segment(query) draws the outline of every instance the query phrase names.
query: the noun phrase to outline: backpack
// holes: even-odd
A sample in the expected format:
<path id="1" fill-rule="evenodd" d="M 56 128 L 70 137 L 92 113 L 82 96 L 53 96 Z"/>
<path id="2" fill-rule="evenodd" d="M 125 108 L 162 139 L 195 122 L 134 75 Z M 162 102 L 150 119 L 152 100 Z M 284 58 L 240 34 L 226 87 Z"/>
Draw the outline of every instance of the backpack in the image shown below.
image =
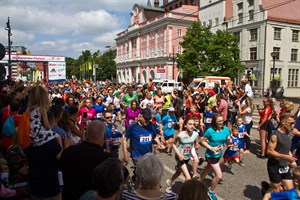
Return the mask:
<path id="1" fill-rule="evenodd" d="M 15 131 L 16 126 L 15 128 L 14 117 L 12 116 L 8 116 L 8 117 L 5 122 L 2 128 L 2 132 L 5 136 L 9 137 L 13 135 Z"/>
<path id="2" fill-rule="evenodd" d="M 18 128 L 18 142 L 20 146 L 24 148 L 28 148 L 31 144 L 31 140 L 29 135 L 30 133 L 30 113 L 28 112 L 24 112 L 21 117 Z"/>

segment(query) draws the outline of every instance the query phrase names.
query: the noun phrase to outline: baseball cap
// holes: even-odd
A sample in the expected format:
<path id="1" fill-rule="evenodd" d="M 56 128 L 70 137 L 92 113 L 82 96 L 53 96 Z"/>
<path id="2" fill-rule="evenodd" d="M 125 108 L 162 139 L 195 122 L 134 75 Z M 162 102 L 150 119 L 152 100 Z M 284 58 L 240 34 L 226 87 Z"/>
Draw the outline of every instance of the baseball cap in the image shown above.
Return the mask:
<path id="1" fill-rule="evenodd" d="M 171 111 L 175 111 L 174 107 L 171 107 L 167 110 L 170 112 Z"/>
<path id="2" fill-rule="evenodd" d="M 157 111 L 155 109 L 151 109 L 151 114 L 157 114 Z"/>
<path id="3" fill-rule="evenodd" d="M 144 118 L 147 120 L 151 119 L 152 118 L 151 114 L 151 110 L 147 108 L 143 109 L 141 109 L 140 113 L 143 117 Z"/>
<path id="4" fill-rule="evenodd" d="M 208 94 L 214 96 L 215 94 L 215 92 L 213 90 L 208 93 Z"/>

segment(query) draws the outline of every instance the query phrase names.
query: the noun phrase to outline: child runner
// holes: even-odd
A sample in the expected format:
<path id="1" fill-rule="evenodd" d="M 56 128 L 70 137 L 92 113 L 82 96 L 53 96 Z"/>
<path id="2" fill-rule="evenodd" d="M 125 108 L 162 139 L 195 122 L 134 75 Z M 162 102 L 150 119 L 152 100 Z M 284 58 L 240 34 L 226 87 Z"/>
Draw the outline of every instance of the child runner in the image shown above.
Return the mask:
<path id="1" fill-rule="evenodd" d="M 176 178 L 180 176 L 180 175 L 182 171 L 185 177 L 185 181 L 191 179 L 187 166 L 187 164 L 192 156 L 191 151 L 194 146 L 194 145 L 198 145 L 198 133 L 194 131 L 194 120 L 191 118 L 186 118 L 184 122 L 184 126 L 185 130 L 179 133 L 175 138 L 172 144 L 175 152 L 175 157 L 177 164 L 177 169 L 175 173 L 172 177 L 172 178 L 167 180 L 166 182 L 168 187 L 167 186 L 167 191 L 171 191 L 172 184 L 175 179 L 176 181 Z M 176 145 L 178 141 L 179 143 L 178 148 Z M 198 160 L 197 156 L 194 160 Z"/>
<path id="2" fill-rule="evenodd" d="M 234 162 L 239 164 L 242 166 L 244 165 L 241 165 L 238 152 L 239 152 L 239 145 L 240 141 L 238 137 L 239 133 L 239 130 L 237 126 L 232 126 L 231 131 L 231 143 L 227 143 L 227 148 L 225 152 L 224 153 L 223 160 L 224 158 L 223 162 L 220 163 L 221 166 L 227 162 L 228 162 L 228 166 L 231 170 L 232 166 L 233 161 Z"/>
<path id="3" fill-rule="evenodd" d="M 239 164 L 244 167 L 245 165 L 242 161 L 242 155 L 244 151 L 245 146 L 245 142 L 244 137 L 245 135 L 250 138 L 251 138 L 250 135 L 247 134 L 247 129 L 245 125 L 244 126 L 242 117 L 238 117 L 237 120 L 238 132 L 239 132 L 238 137 L 239 141 L 238 145 L 239 143 L 238 149 L 239 147 L 239 157 L 240 161 Z"/>
<path id="4" fill-rule="evenodd" d="M 160 126 L 163 126 L 163 130 L 164 136 L 165 141 L 168 146 L 167 150 L 167 154 L 171 156 L 171 149 L 174 136 L 174 128 L 175 124 L 179 124 L 179 123 L 175 115 L 175 109 L 172 107 L 171 106 L 168 110 L 168 114 L 165 116 L 163 118 L 161 122 L 162 125 Z"/>
<path id="5" fill-rule="evenodd" d="M 215 113 L 215 112 L 212 111 L 213 106 L 211 105 L 207 105 L 205 108 L 205 110 L 203 114 L 204 123 L 205 125 L 205 130 L 209 129 L 211 125 L 212 118 Z"/>

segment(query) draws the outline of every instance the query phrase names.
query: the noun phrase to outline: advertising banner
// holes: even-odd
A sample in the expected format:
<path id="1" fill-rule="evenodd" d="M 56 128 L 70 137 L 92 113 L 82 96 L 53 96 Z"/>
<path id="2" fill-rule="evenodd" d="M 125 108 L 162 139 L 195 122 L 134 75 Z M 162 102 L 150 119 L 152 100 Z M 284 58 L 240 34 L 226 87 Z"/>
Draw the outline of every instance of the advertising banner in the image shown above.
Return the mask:
<path id="1" fill-rule="evenodd" d="M 49 62 L 48 65 L 48 81 L 62 81 L 66 80 L 66 63 L 64 62 Z"/>

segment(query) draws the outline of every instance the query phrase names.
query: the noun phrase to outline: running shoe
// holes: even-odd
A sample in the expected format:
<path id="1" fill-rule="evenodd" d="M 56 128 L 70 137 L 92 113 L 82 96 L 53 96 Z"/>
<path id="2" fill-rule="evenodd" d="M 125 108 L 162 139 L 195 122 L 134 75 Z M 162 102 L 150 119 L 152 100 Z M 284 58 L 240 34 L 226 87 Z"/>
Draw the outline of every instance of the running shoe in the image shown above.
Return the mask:
<path id="1" fill-rule="evenodd" d="M 168 193 L 172 192 L 171 180 L 169 179 L 167 179 L 166 182 L 167 187 L 166 188 L 166 192 Z"/>
<path id="2" fill-rule="evenodd" d="M 232 162 L 230 161 L 228 161 L 228 167 L 231 171 L 232 167 Z"/>
<path id="3" fill-rule="evenodd" d="M 239 163 L 240 166 L 245 167 L 246 166 L 241 160 Z"/>
<path id="4" fill-rule="evenodd" d="M 193 175 L 192 179 L 198 180 L 200 178 L 196 175 Z"/>
<path id="5" fill-rule="evenodd" d="M 209 190 L 208 193 L 209 199 L 212 200 L 218 200 L 218 199 L 215 193 Z"/>

